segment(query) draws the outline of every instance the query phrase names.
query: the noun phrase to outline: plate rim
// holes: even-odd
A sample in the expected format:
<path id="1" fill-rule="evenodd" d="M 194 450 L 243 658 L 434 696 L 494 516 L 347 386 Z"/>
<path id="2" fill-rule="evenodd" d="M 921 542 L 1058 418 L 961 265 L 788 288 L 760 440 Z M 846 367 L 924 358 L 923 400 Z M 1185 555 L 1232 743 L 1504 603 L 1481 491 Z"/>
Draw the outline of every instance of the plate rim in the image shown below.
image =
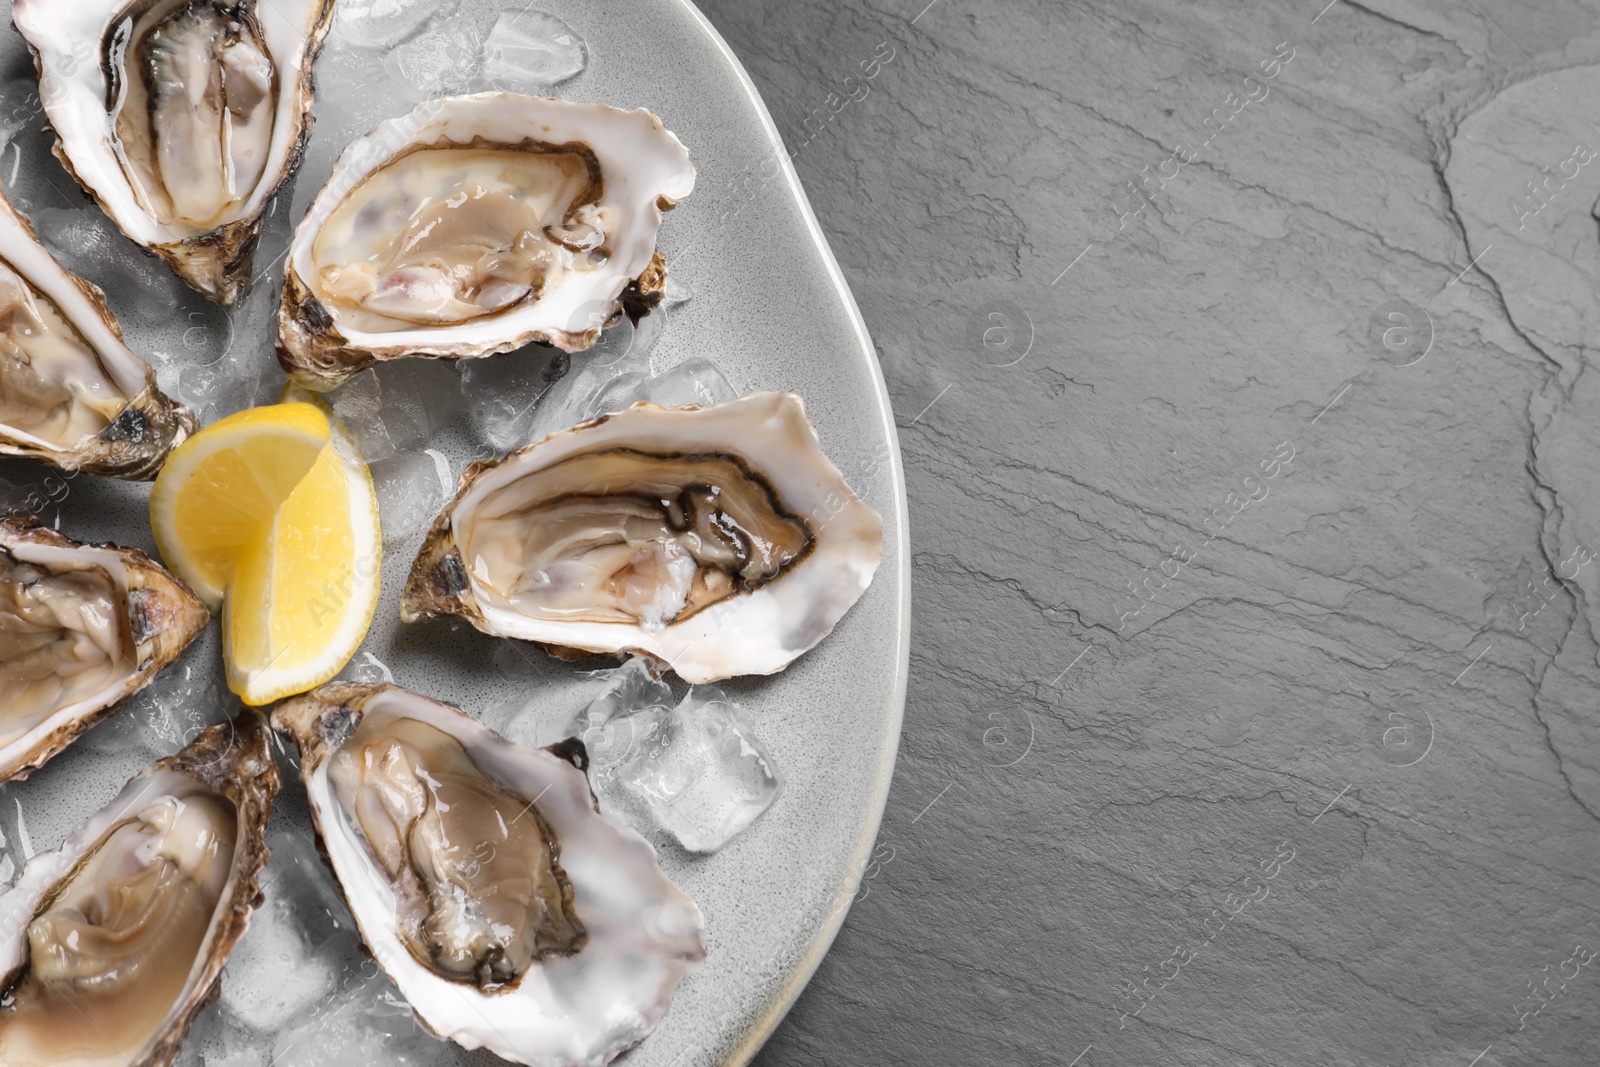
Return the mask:
<path id="1" fill-rule="evenodd" d="M 804 224 L 821 255 L 825 269 L 841 301 L 871 373 L 869 377 L 882 428 L 891 447 L 890 466 L 894 500 L 899 512 L 893 519 L 898 551 L 894 564 L 893 591 L 898 603 L 895 633 L 896 659 L 895 683 L 890 694 L 886 755 L 875 770 L 872 803 L 857 837 L 844 880 L 838 885 L 834 900 L 844 902 L 816 932 L 781 988 L 738 1041 L 732 1052 L 720 1061 L 721 1067 L 744 1067 L 768 1040 L 809 983 L 838 935 L 863 877 L 865 867 L 882 823 L 902 733 L 909 672 L 910 587 L 908 506 L 902 454 L 890 395 L 868 328 L 793 165 L 792 158 L 758 88 L 723 36 L 692 0 L 668 0 L 684 12 L 722 58 L 753 105 L 764 132 L 780 157 L 780 174 L 798 204 Z"/>

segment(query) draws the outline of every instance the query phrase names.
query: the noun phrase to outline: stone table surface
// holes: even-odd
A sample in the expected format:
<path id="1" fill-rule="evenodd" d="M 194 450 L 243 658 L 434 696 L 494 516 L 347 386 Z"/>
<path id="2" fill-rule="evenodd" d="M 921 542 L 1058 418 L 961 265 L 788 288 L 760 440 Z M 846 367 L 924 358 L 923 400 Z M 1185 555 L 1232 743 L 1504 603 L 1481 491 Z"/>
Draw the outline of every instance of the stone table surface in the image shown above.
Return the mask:
<path id="1" fill-rule="evenodd" d="M 1600 10 L 1574 0 L 1168 0 L 875 0 L 864 2 L 708 0 L 704 5 L 761 87 L 872 331 L 897 410 L 911 506 L 915 626 L 904 742 L 875 861 L 834 948 L 759 1064 L 1400 1065 L 1581 1064 L 1599 1061 L 1599 765 L 1600 597 L 1600 379 L 1589 340 L 1600 336 L 1600 129 L 1588 117 L 1600 90 Z"/>

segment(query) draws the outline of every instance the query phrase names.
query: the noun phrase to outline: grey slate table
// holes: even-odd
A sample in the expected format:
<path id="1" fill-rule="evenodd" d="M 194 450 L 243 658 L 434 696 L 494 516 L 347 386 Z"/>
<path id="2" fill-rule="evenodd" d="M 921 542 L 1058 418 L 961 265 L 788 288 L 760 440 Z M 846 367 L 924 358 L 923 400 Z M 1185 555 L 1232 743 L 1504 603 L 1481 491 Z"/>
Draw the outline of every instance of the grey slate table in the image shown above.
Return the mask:
<path id="1" fill-rule="evenodd" d="M 1600 373 L 1591 373 L 1600 334 L 1600 164 L 1600 18 L 1575 0 L 1196 0 L 874 0 L 870 3 L 707 1 L 704 5 L 760 84 L 872 330 L 897 408 L 913 518 L 915 625 L 905 736 L 876 860 L 830 957 L 758 1061 L 763 1064 L 1462 1066 L 1600 1063 L 1598 695 L 1600 675 Z"/>

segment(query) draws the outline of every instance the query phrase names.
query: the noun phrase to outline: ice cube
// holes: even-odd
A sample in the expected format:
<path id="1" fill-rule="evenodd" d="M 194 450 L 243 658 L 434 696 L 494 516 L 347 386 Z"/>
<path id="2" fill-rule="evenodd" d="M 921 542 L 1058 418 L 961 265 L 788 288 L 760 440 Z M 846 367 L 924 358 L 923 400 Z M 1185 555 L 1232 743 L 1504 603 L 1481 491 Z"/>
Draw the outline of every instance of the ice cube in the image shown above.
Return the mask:
<path id="1" fill-rule="evenodd" d="M 350 1064 L 379 1063 L 396 1066 L 438 1063 L 442 1047 L 421 1029 L 408 1006 L 370 958 L 348 969 L 338 982 L 338 993 L 274 1037 L 272 1063 L 276 1067 L 346 1067 Z"/>
<path id="2" fill-rule="evenodd" d="M 206 1067 L 268 1067 L 271 1050 L 269 1043 L 231 1019 L 225 1012 L 214 1007 L 203 1010 L 188 1034 L 180 1058 L 173 1067 L 197 1067 L 202 1064 Z"/>
<path id="3" fill-rule="evenodd" d="M 172 1062 L 171 1067 L 205 1067 L 205 1058 L 195 1043 L 187 1043 L 179 1049 L 176 1057 Z"/>
<path id="4" fill-rule="evenodd" d="M 573 716 L 562 733 L 582 739 L 587 750 L 593 777 L 609 777 L 613 770 L 628 757 L 641 737 L 635 727 L 636 717 L 643 713 L 670 709 L 674 701 L 671 689 L 658 675 L 650 661 L 642 657 L 635 657 L 620 667 L 610 671 L 596 672 L 596 678 L 606 686 Z"/>
<path id="5" fill-rule="evenodd" d="M 205 666 L 221 653 L 213 646 L 215 630 L 207 630 L 196 643 L 185 658 L 157 675 L 152 683 L 131 698 L 117 715 L 84 734 L 79 743 L 91 751 L 117 755 L 132 748 L 157 756 L 168 756 L 190 743 L 207 724 L 225 719 L 235 701 L 224 691 L 220 677 Z"/>
<path id="6" fill-rule="evenodd" d="M 459 408 L 452 370 L 436 361 L 406 359 L 363 371 L 329 394 L 330 401 L 368 463 L 384 460 L 398 452 L 422 446 L 434 431 L 452 419 Z"/>
<path id="7" fill-rule="evenodd" d="M 603 371 L 589 371 L 587 381 L 594 384 L 591 392 L 564 399 L 565 416 L 575 423 L 609 412 L 620 411 L 637 402 L 646 401 L 665 407 L 706 406 L 735 398 L 739 395 L 716 365 L 701 357 L 693 357 L 662 373 L 653 375 L 646 369 L 634 368 L 606 377 Z M 574 394 L 583 394 L 581 378 L 571 389 Z M 555 405 L 546 414 L 553 419 Z"/>
<path id="8" fill-rule="evenodd" d="M 291 900 L 296 922 L 308 944 L 322 946 L 339 935 L 354 935 L 354 924 L 344 900 L 314 840 L 303 830 L 272 832 L 268 842 L 280 892 Z"/>
<path id="9" fill-rule="evenodd" d="M 104 287 L 116 313 L 137 319 L 159 314 L 170 320 L 182 301 L 186 288 L 164 264 L 124 237 L 104 213 L 91 207 L 77 208 L 42 207 L 32 212 L 32 221 L 41 240 L 69 270 Z"/>
<path id="10" fill-rule="evenodd" d="M 273 1031 L 304 1015 L 313 1004 L 323 1001 L 332 989 L 339 972 L 337 961 L 317 949 L 350 925 L 342 906 L 327 898 L 332 889 L 311 845 L 295 832 L 278 832 L 267 839 L 273 862 L 260 873 L 264 903 L 253 912 L 249 929 L 234 950 L 223 973 L 221 998 L 228 1015 L 257 1031 Z"/>
<path id="11" fill-rule="evenodd" d="M 381 388 L 375 372 L 370 369 L 355 376 L 329 395 L 334 411 L 354 441 L 364 460 L 369 464 L 376 463 L 395 455 L 397 448 L 384 421 Z"/>
<path id="12" fill-rule="evenodd" d="M 390 51 L 382 64 L 391 78 L 393 88 L 403 97 L 417 103 L 432 98 L 463 91 L 476 75 L 479 67 L 482 41 L 478 30 L 469 23 L 455 22 L 425 32 Z"/>
<path id="13" fill-rule="evenodd" d="M 632 328 L 624 321 L 606 332 L 606 338 L 616 338 L 619 331 L 625 331 L 623 338 L 616 349 L 607 349 L 605 341 L 598 349 L 572 357 L 569 372 L 548 389 L 528 418 L 525 438 L 530 442 L 564 430 L 614 409 L 606 406 L 607 400 L 615 391 L 614 383 L 626 377 L 629 382 L 641 381 L 649 374 L 647 360 L 631 358 L 628 352 Z"/>
<path id="14" fill-rule="evenodd" d="M 702 407 L 734 399 L 739 395 L 716 365 L 702 357 L 692 357 L 674 367 L 643 381 L 640 394 L 636 399 L 646 400 L 664 407 L 697 406 Z"/>
<path id="15" fill-rule="evenodd" d="M 507 679 L 522 684 L 513 695 L 500 702 L 500 732 L 517 743 L 540 747 L 582 734 L 591 724 L 587 713 L 592 706 L 611 700 L 609 708 L 595 707 L 596 714 L 621 714 L 623 706 L 634 712 L 649 705 L 648 691 L 634 676 L 645 661 L 632 661 L 619 668 L 589 672 L 552 671 L 549 657 L 531 646 L 510 640 L 500 644 L 494 659 Z M 663 686 L 659 700 L 672 704 L 671 693 Z"/>
<path id="16" fill-rule="evenodd" d="M 633 727 L 642 734 L 634 739 L 632 751 L 616 770 L 615 785 L 631 806 L 689 851 L 703 853 L 716 851 L 748 827 L 777 799 L 782 781 L 772 761 L 735 704 L 718 689 L 695 686 L 675 710 L 651 709 L 633 718 Z"/>
<path id="17" fill-rule="evenodd" d="M 316 123 L 318 131 L 332 131 L 334 136 L 313 138 L 301 168 L 301 174 L 327 174 L 338 156 L 355 139 L 374 129 L 383 120 L 401 115 L 411 108 L 412 100 L 398 99 L 383 64 L 389 52 L 347 46 L 336 38 L 317 62 L 318 97 L 316 103 Z M 315 195 L 321 190 L 321 181 L 301 181 L 286 199 L 289 219 L 300 220 Z M 343 1 L 337 5 L 336 27 L 348 9 Z"/>
<path id="18" fill-rule="evenodd" d="M 541 399 L 549 392 L 566 364 L 565 356 L 558 358 L 547 351 L 530 348 L 506 355 L 462 361 L 460 368 L 460 389 L 474 430 L 489 448 L 481 458 L 520 447 L 532 441 Z"/>
<path id="19" fill-rule="evenodd" d="M 462 411 L 463 403 L 457 385 L 459 376 L 454 366 L 444 360 L 426 359 L 405 359 L 385 362 L 375 369 L 381 388 L 382 413 L 388 432 L 399 449 L 422 447 L 431 440 L 432 435 L 454 419 Z"/>
<path id="20" fill-rule="evenodd" d="M 380 520 L 385 542 L 399 542 L 415 536 L 428 528 L 454 488 L 454 481 L 448 465 L 441 453 L 430 449 L 426 452 L 406 452 L 370 465 L 380 509 Z"/>
<path id="21" fill-rule="evenodd" d="M 483 75 L 496 86 L 509 89 L 546 87 L 564 81 L 579 74 L 586 65 L 585 47 L 580 37 L 558 18 L 537 10 L 503 13 L 490 32 Z"/>
<path id="22" fill-rule="evenodd" d="M 355 683 L 372 685 L 394 682 L 394 676 L 388 667 L 370 652 L 363 652 L 348 665 L 342 675 L 343 679 Z"/>
<path id="23" fill-rule="evenodd" d="M 660 306 L 639 320 L 633 331 L 630 355 L 638 359 L 647 359 L 668 331 L 670 320 L 670 315 L 665 307 Z"/>
<path id="24" fill-rule="evenodd" d="M 194 410 L 205 425 L 253 405 L 260 397 L 262 382 L 261 376 L 225 361 L 206 365 L 180 365 L 177 370 L 172 396 Z"/>
<path id="25" fill-rule="evenodd" d="M 675 274 L 669 273 L 664 286 L 663 292 L 662 307 L 671 308 L 685 303 L 693 297 L 692 289 Z"/>
<path id="26" fill-rule="evenodd" d="M 333 31 L 338 40 L 357 47 L 380 49 L 391 48 L 417 31 L 435 14 L 446 15 L 454 11 L 458 4 L 450 0 L 342 0 L 337 6 Z"/>

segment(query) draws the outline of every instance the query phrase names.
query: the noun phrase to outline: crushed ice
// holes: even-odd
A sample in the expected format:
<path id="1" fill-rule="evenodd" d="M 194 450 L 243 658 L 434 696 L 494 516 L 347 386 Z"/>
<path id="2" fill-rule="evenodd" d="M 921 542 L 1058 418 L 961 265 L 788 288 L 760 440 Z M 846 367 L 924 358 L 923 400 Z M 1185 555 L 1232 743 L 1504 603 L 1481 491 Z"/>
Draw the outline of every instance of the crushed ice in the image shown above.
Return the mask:
<path id="1" fill-rule="evenodd" d="M 680 702 L 647 659 L 640 656 L 613 670 L 592 673 L 596 688 L 561 730 L 523 731 L 538 736 L 523 743 L 547 743 L 569 735 L 582 739 L 589 754 L 591 781 L 607 814 L 640 828 L 662 831 L 690 852 L 713 853 L 746 829 L 777 800 L 782 788 L 781 775 L 738 704 L 714 686 L 692 687 Z"/>
<path id="2" fill-rule="evenodd" d="M 449 0 L 341 0 L 336 7 L 333 33 L 337 41 L 356 47 L 375 49 L 392 48 L 416 32 L 435 15 L 445 16 L 453 12 L 458 4 Z"/>
<path id="3" fill-rule="evenodd" d="M 369 466 L 379 500 L 381 525 L 386 543 L 403 542 L 424 531 L 454 490 L 454 476 L 443 453 L 425 446 L 461 409 L 453 371 L 434 360 L 405 360 L 362 372 L 328 395 L 331 404 Z"/>
<path id="4" fill-rule="evenodd" d="M 220 1010 L 203 1014 L 185 1046 L 184 1062 L 214 1067 L 331 1067 L 354 1063 L 418 1064 L 438 1061 L 440 1045 L 419 1028 L 411 1011 L 370 957 L 363 954 L 351 917 L 314 844 L 304 832 L 293 830 L 270 834 L 271 862 L 261 875 L 266 902 L 258 909 L 223 973 Z"/>
<path id="5" fill-rule="evenodd" d="M 541 89 L 567 80 L 582 72 L 587 62 L 584 42 L 568 25 L 552 15 L 529 9 L 502 14 L 491 31 L 485 45 L 484 76 L 496 89 Z"/>
<path id="6" fill-rule="evenodd" d="M 392 81 L 391 89 L 413 103 L 463 92 L 478 74 L 483 40 L 472 24 L 457 21 L 426 31 L 390 51 L 382 63 Z"/>

